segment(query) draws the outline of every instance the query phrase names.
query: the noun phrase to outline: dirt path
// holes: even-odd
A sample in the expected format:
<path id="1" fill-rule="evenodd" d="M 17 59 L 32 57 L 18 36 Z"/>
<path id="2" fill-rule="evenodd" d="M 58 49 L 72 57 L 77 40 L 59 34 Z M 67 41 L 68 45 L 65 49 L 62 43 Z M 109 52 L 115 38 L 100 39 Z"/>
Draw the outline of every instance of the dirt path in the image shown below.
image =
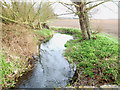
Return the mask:
<path id="1" fill-rule="evenodd" d="M 116 37 L 118 37 L 118 20 L 109 20 L 111 19 L 107 20 L 109 19 L 104 20 L 106 19 L 102 20 L 103 19 L 99 20 L 101 19 L 94 20 L 96 19 L 90 21 L 91 23 L 91 28 L 94 30 L 99 31 L 103 33 L 106 33 L 112 35 Z M 78 28 L 79 28 L 79 24 L 78 19 L 54 19 L 53 21 L 52 19 L 50 23 L 49 21 L 49 24 L 50 26 L 61 27 Z"/>

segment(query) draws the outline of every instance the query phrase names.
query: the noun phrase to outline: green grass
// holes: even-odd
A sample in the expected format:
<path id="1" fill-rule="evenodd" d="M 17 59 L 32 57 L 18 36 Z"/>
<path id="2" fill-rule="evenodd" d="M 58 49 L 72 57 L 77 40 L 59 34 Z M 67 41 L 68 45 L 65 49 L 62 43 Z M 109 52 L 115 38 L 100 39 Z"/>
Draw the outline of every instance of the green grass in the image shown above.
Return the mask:
<path id="1" fill-rule="evenodd" d="M 0 55 L 0 67 L 1 65 L 0 72 L 0 76 L 1 80 L 0 85 L 8 87 L 6 86 L 8 86 L 7 83 L 8 82 L 13 84 L 8 85 L 12 87 L 13 87 L 15 82 L 14 80 L 10 80 L 10 78 L 8 78 L 8 75 L 12 73 L 13 73 L 13 71 L 12 67 L 8 61 L 7 63 L 5 62 L 6 58 L 5 55 L 1 54 Z"/>
<path id="2" fill-rule="evenodd" d="M 41 30 L 35 30 L 34 32 L 37 34 L 41 35 L 45 37 L 52 35 L 53 35 L 53 30 L 45 29 Z"/>
<path id="3" fill-rule="evenodd" d="M 10 61 L 6 61 L 9 60 L 7 58 L 7 54 L 3 53 L 0 53 L 0 80 L 1 80 L 0 84 L 1 86 L 7 88 L 5 87 L 11 88 L 9 87 L 14 87 L 18 77 L 22 76 L 25 71 L 31 68 L 29 67 L 30 66 L 26 67 L 26 64 L 24 60 L 20 60 L 20 58 L 16 56 L 13 61 L 12 58 Z"/>
<path id="4" fill-rule="evenodd" d="M 80 29 L 67 28 L 54 28 L 55 30 L 56 31 L 67 34 L 72 35 L 75 37 L 83 38 L 81 37 L 81 33 Z"/>
<path id="5" fill-rule="evenodd" d="M 48 29 L 50 30 L 46 29 L 41 29 L 43 30 L 32 30 L 30 31 L 36 34 L 36 36 L 34 38 L 35 41 L 38 42 L 39 42 L 39 39 L 44 38 L 46 38 L 44 42 L 48 41 L 50 39 L 54 32 L 52 31 L 54 30 Z"/>
<path id="6" fill-rule="evenodd" d="M 3 83 L 5 79 L 1 77 L 3 77 L 6 73 L 5 71 L 6 67 L 5 68 L 6 65 L 5 61 L 4 63 L 5 59 L 1 53 L 0 55 L 0 67 L 1 65 L 0 72 L 0 77 L 3 82 L 0 82 L 0 85 L 3 84 Z M 3 66 L 4 68 L 2 68 Z"/>
<path id="7" fill-rule="evenodd" d="M 57 31 L 61 30 L 62 31 L 66 33 L 66 32 L 77 37 L 79 37 L 79 39 L 75 39 L 67 42 L 65 45 L 67 48 L 65 53 L 64 54 L 66 58 L 67 58 L 69 62 L 74 64 L 75 62 L 77 65 L 77 69 L 79 72 L 79 73 L 83 72 L 80 77 L 77 78 L 88 76 L 85 78 L 90 78 L 95 79 L 99 82 L 102 82 L 102 80 L 108 83 L 112 83 L 119 84 L 120 82 L 120 80 L 116 79 L 118 78 L 118 39 L 109 35 L 105 34 L 97 33 L 99 34 L 93 34 L 91 39 L 90 40 L 86 40 L 82 42 L 81 39 L 80 33 L 81 35 L 81 33 L 79 29 L 71 29 L 59 28 Z"/>

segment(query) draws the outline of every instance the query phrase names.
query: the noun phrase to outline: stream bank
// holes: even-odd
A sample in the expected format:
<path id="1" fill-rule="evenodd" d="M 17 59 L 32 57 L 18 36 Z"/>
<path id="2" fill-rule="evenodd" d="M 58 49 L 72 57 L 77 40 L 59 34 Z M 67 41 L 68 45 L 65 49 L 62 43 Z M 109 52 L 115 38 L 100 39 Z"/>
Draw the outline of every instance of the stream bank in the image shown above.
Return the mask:
<path id="1" fill-rule="evenodd" d="M 15 86 L 16 82 L 17 82 L 19 77 L 21 77 L 24 73 L 29 71 L 32 70 L 32 69 L 34 65 L 34 55 L 38 55 L 37 52 L 38 52 L 37 48 L 38 44 L 42 43 L 42 41 L 50 37 L 52 37 L 54 31 L 46 29 L 40 30 L 32 30 L 28 28 L 24 27 L 19 26 L 21 25 L 15 24 L 11 24 L 5 25 L 7 24 L 2 24 L 2 35 L 5 37 L 2 37 L 2 50 L 0 52 L 0 57 L 1 61 L 0 62 L 1 66 L 0 71 L 1 74 L 0 75 L 1 80 L 0 85 L 1 86 L 0 88 L 10 88 Z"/>
<path id="2" fill-rule="evenodd" d="M 86 86 L 89 88 L 93 88 L 90 86 L 105 88 L 118 88 L 117 84 L 118 85 L 120 85 L 120 75 L 118 71 L 119 71 L 118 56 L 118 38 L 112 36 L 107 34 L 101 33 L 97 33 L 93 31 L 92 31 L 90 40 L 87 40 L 81 41 L 82 37 L 81 36 L 81 31 L 80 29 L 64 28 L 54 28 L 54 30 L 59 32 L 69 34 L 75 36 L 75 39 L 67 42 L 65 45 L 67 48 L 65 51 L 64 55 L 65 57 L 69 62 L 69 63 L 76 64 L 77 68 L 73 78 L 71 80 L 70 87 L 74 87 L 85 88 Z"/>

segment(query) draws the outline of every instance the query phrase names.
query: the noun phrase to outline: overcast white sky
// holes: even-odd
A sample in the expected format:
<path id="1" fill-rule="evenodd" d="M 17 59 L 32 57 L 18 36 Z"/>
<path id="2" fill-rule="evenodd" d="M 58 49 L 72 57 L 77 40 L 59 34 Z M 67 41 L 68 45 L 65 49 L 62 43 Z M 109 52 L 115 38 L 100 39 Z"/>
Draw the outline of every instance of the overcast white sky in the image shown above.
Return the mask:
<path id="1" fill-rule="evenodd" d="M 108 2 L 104 3 L 104 4 L 99 6 L 94 9 L 93 9 L 91 14 L 93 14 L 91 18 L 94 19 L 118 19 L 118 6 L 115 4 L 119 4 L 116 2 L 112 3 L 114 2 Z M 67 13 L 65 12 L 69 10 L 60 4 L 56 4 L 54 7 L 55 13 L 60 14 L 65 13 Z M 65 18 L 70 17 L 72 18 L 76 16 L 73 15 L 65 15 L 60 17 L 67 17 Z M 66 2 L 69 2 L 71 0 L 66 0 Z M 65 3 L 65 0 L 58 0 L 60 1 L 64 1 Z M 56 1 L 54 0 L 49 0 L 52 1 Z"/>
<path id="2" fill-rule="evenodd" d="M 114 2 L 107 2 L 105 3 L 101 5 L 100 5 L 94 9 L 93 10 L 92 12 L 93 14 L 91 18 L 94 19 L 118 19 L 118 6 L 115 4 L 119 4 L 116 2 L 112 3 Z M 54 8 L 55 13 L 58 14 L 59 14 L 65 13 L 69 10 L 62 5 L 60 4 L 55 4 L 53 8 Z M 48 0 L 52 2 L 58 1 L 70 3 L 70 0 Z M 76 16 L 73 15 L 65 15 L 63 16 L 60 17 L 72 18 Z M 35 1 L 39 1 L 38 2 L 42 0 L 33 0 Z M 5 0 L 9 2 L 11 0 Z M 32 1 L 30 0 L 25 0 L 28 1 Z M 45 0 L 43 0 L 43 1 L 47 1 Z M 120 0 L 115 0 L 118 1 Z M 91 0 L 87 0 L 89 1 Z M 95 12 L 97 13 L 94 13 Z"/>

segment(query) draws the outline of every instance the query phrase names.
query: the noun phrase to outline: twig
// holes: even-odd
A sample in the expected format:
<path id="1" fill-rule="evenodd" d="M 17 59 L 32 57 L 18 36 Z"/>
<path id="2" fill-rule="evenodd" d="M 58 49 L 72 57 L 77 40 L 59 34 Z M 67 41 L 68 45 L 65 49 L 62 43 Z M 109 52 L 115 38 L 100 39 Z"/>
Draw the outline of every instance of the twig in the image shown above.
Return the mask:
<path id="1" fill-rule="evenodd" d="M 66 13 L 57 15 L 55 16 L 60 16 L 64 15 L 73 14 L 72 11 L 71 13 Z"/>

